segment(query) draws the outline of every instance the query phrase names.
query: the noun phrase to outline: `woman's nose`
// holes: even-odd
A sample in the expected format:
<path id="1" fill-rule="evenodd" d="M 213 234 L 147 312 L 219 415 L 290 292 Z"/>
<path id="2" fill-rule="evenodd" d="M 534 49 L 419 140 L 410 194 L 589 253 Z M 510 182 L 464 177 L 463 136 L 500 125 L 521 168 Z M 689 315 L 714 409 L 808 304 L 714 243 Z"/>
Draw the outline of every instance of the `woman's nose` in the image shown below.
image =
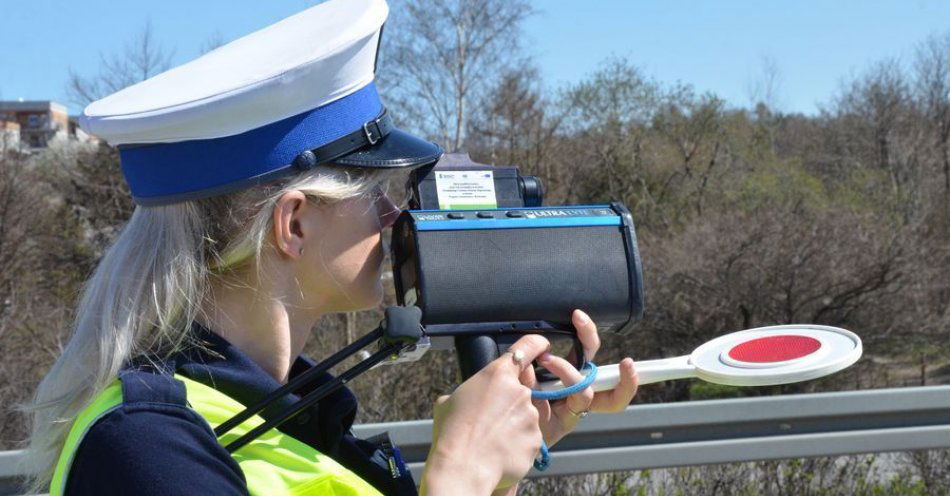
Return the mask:
<path id="1" fill-rule="evenodd" d="M 377 207 L 381 223 L 381 227 L 384 229 L 393 225 L 395 221 L 401 213 L 401 211 L 388 195 L 382 193 L 377 203 Z"/>

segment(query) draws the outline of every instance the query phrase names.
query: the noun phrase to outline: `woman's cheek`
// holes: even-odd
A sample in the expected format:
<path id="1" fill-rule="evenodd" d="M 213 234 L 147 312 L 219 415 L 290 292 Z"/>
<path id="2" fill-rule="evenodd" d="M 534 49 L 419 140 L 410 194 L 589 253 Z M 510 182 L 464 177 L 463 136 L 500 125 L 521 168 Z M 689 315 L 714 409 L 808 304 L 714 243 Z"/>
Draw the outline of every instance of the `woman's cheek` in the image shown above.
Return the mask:
<path id="1" fill-rule="evenodd" d="M 354 278 L 354 282 L 356 282 L 363 301 L 367 307 L 372 307 L 378 305 L 382 299 L 384 294 L 384 287 L 382 281 L 382 275 L 384 260 L 384 256 L 381 239 L 377 236 L 371 238 L 365 247 L 360 265 L 358 274 Z"/>

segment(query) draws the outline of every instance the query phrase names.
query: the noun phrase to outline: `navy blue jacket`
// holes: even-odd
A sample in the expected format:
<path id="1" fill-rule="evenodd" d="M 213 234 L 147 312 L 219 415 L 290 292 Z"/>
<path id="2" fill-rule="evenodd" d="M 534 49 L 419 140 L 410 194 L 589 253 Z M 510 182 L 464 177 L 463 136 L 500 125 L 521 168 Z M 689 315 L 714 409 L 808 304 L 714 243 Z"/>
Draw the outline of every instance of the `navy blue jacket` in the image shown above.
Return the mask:
<path id="1" fill-rule="evenodd" d="M 247 490 L 243 474 L 236 462 L 219 443 L 205 421 L 187 406 L 184 385 L 170 376 L 175 372 L 214 388 L 248 407 L 280 385 L 249 358 L 221 337 L 195 324 L 194 331 L 207 346 L 207 350 L 191 349 L 163 362 L 160 370 L 143 362 L 130 367 L 121 374 L 123 405 L 98 420 L 86 434 L 75 455 L 67 481 L 66 495 L 93 495 L 128 494 L 165 496 L 202 494 L 217 495 L 246 495 Z M 372 441 L 356 439 L 350 431 L 357 409 L 356 397 L 347 389 L 343 388 L 283 424 L 278 429 L 331 457 L 386 494 L 417 494 L 411 475 L 385 438 Z M 299 398 L 290 395 L 259 414 L 266 419 Z M 299 356 L 291 368 L 291 378 L 313 366 L 313 361 Z M 395 478 L 389 466 L 392 457 L 402 474 Z M 314 387 L 332 377 L 327 373 Z"/>

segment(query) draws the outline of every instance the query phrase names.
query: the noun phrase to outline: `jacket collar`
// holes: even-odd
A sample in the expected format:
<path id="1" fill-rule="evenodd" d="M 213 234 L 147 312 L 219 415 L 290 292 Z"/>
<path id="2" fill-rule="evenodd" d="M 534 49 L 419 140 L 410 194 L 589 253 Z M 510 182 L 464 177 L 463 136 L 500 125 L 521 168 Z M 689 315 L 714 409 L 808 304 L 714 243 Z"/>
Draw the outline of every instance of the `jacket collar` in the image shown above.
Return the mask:
<path id="1" fill-rule="evenodd" d="M 190 348 L 172 357 L 174 371 L 203 384 L 210 386 L 246 406 L 252 405 L 281 385 L 244 353 L 221 336 L 195 322 L 191 330 L 202 346 Z M 278 430 L 308 444 L 325 454 L 332 456 L 336 454 L 342 437 L 349 431 L 356 416 L 357 406 L 356 398 L 345 386 L 279 426 Z M 268 419 L 294 404 L 305 394 L 331 379 L 331 375 L 325 372 L 310 386 L 280 399 L 259 414 L 262 418 Z M 291 379 L 315 365 L 313 359 L 300 355 L 292 365 L 290 373 Z"/>

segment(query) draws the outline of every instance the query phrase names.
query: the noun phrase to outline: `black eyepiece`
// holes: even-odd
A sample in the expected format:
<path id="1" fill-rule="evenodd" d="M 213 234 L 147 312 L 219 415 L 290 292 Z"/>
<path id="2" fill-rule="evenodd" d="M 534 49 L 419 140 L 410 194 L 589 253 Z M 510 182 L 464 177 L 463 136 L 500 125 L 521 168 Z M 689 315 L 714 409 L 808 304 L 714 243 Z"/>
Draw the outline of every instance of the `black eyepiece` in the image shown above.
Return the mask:
<path id="1" fill-rule="evenodd" d="M 519 179 L 519 185 L 521 190 L 524 203 L 524 207 L 537 207 L 542 206 L 544 194 L 544 189 L 542 181 L 537 176 L 521 176 Z"/>

